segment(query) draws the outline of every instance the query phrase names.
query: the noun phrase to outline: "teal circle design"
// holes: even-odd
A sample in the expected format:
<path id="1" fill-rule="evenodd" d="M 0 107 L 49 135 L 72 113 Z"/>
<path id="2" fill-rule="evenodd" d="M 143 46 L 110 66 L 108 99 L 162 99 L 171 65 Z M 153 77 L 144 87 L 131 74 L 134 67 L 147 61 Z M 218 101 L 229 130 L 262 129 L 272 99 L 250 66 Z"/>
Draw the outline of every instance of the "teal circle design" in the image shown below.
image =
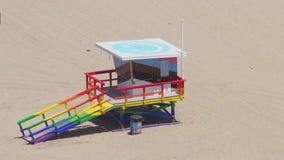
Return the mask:
<path id="1" fill-rule="evenodd" d="M 113 45 L 112 48 L 117 51 L 126 53 L 135 54 L 157 54 L 166 52 L 170 50 L 170 48 L 167 44 L 155 42 L 139 41 L 140 42 L 132 41 L 129 41 L 125 42 L 119 42 Z"/>

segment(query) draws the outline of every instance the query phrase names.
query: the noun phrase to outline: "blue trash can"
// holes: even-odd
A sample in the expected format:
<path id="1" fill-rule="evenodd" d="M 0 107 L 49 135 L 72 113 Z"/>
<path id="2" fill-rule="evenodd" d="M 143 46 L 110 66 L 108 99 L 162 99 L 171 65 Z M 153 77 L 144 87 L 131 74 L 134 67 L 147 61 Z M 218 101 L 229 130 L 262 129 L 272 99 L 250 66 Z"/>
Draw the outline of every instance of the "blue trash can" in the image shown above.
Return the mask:
<path id="1" fill-rule="evenodd" d="M 142 121 L 145 119 L 140 115 L 133 115 L 131 116 L 130 117 L 130 133 L 131 135 L 140 134 L 142 129 Z"/>

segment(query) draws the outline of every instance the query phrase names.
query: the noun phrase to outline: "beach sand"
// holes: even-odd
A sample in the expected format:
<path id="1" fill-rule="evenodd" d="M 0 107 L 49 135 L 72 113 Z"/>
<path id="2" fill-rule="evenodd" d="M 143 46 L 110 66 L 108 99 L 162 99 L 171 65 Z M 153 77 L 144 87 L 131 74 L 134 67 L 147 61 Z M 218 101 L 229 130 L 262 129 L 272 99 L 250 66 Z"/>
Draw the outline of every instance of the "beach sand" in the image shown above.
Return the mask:
<path id="1" fill-rule="evenodd" d="M 199 1 L 189 0 L 166 1 L 160 0 L 123 0 L 117 1 L 103 0 L 99 1 L 89 0 L 79 1 L 75 0 L 45 1 L 31 0 L 27 1 L 19 0 L 0 0 L 1 23 L 0 28 L 0 127 L 0 159 L 48 160 L 53 159 L 112 159 L 119 160 L 138 159 L 221 160 L 282 160 L 284 156 L 284 29 L 284 2 L 280 0 L 241 0 L 237 1 L 215 0 L 203 0 Z M 107 54 L 103 54 L 94 46 L 95 42 L 159 37 L 175 45 L 180 47 L 180 21 L 183 17 L 185 24 L 185 48 L 188 54 L 185 60 L 186 92 L 186 98 L 181 102 L 177 103 L 176 117 L 181 124 L 142 129 L 142 134 L 135 136 L 128 136 L 127 131 L 117 132 L 109 132 L 90 122 L 83 125 L 82 134 L 76 134 L 34 145 L 26 145 L 25 141 L 16 137 L 21 136 L 16 121 L 43 108 L 70 96 L 84 89 L 85 85 L 84 72 L 100 70 L 113 68 L 113 63 Z"/>

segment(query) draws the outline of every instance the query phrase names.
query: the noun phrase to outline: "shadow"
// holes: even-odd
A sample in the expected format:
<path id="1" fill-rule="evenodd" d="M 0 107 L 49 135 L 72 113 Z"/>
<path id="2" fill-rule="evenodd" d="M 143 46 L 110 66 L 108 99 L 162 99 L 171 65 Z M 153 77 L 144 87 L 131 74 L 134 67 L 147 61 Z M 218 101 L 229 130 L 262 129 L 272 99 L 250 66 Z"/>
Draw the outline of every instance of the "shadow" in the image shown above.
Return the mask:
<path id="1" fill-rule="evenodd" d="M 67 131 L 49 140 L 54 140 L 61 139 L 77 137 L 94 134 L 113 131 L 111 132 L 124 131 L 129 130 L 130 124 L 130 118 L 131 114 L 125 114 L 124 117 L 123 129 L 121 124 L 118 120 L 119 118 L 119 114 L 113 110 L 102 116 L 93 119 L 89 121 L 95 125 L 81 125 Z M 142 128 L 146 128 L 153 127 L 168 125 L 180 124 L 181 123 L 171 118 L 166 116 L 164 117 L 153 115 L 142 115 L 144 119 L 142 123 Z M 147 108 L 139 107 L 138 110 L 147 110 Z M 155 113 L 159 114 L 165 114 L 165 112 L 159 111 Z"/>
<path id="2" fill-rule="evenodd" d="M 91 120 L 89 121 L 98 126 L 100 126 L 107 131 L 111 131 L 117 129 L 121 129 L 121 127 L 118 121 L 115 120 L 112 116 L 108 115 L 104 115 L 102 116 Z"/>
<path id="3" fill-rule="evenodd" d="M 14 137 L 14 139 L 21 139 L 25 141 L 26 142 L 25 145 L 33 145 L 31 142 L 24 138 L 22 137 L 24 136 L 16 136 L 18 137 Z"/>
<path id="4" fill-rule="evenodd" d="M 18 137 L 14 137 L 14 139 L 22 139 L 24 137 L 22 136 L 16 136 Z"/>
<path id="5" fill-rule="evenodd" d="M 105 132 L 109 132 L 103 128 L 99 126 L 92 126 L 88 125 L 86 126 L 78 126 L 63 133 L 51 139 L 50 140 L 50 141 L 60 139 L 70 138 L 83 136 L 93 134 Z"/>
<path id="6" fill-rule="evenodd" d="M 120 127 L 122 126 L 121 125 L 118 121 L 118 117 L 111 116 L 108 114 L 105 115 L 89 121 L 92 122 L 94 124 L 103 128 L 107 131 L 111 131 L 113 132 L 120 131 L 124 131 L 124 130 L 129 128 L 130 126 L 130 114 L 126 114 L 125 117 L 126 120 L 125 121 L 123 125 L 124 129 Z M 142 123 L 142 128 L 146 128 L 159 126 L 175 124 L 179 124 L 180 122 L 177 121 L 167 117 L 160 117 L 148 115 L 142 115 L 144 119 Z M 161 113 L 163 113 L 162 111 Z"/>

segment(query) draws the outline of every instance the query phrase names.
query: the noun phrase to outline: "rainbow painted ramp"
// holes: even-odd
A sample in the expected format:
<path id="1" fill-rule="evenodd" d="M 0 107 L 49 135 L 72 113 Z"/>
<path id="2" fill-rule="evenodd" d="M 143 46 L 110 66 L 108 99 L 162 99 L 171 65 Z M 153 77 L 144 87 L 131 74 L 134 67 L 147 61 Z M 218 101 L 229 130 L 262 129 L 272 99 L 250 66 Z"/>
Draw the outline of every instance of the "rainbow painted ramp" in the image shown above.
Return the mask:
<path id="1" fill-rule="evenodd" d="M 22 119 L 17 122 L 19 126 L 24 139 L 32 144 L 42 142 L 50 139 L 80 124 L 90 120 L 99 116 L 112 109 L 113 109 L 113 105 L 109 101 L 104 99 L 105 91 L 97 91 L 98 87 L 95 86 L 57 103 L 47 107 L 37 112 Z"/>

